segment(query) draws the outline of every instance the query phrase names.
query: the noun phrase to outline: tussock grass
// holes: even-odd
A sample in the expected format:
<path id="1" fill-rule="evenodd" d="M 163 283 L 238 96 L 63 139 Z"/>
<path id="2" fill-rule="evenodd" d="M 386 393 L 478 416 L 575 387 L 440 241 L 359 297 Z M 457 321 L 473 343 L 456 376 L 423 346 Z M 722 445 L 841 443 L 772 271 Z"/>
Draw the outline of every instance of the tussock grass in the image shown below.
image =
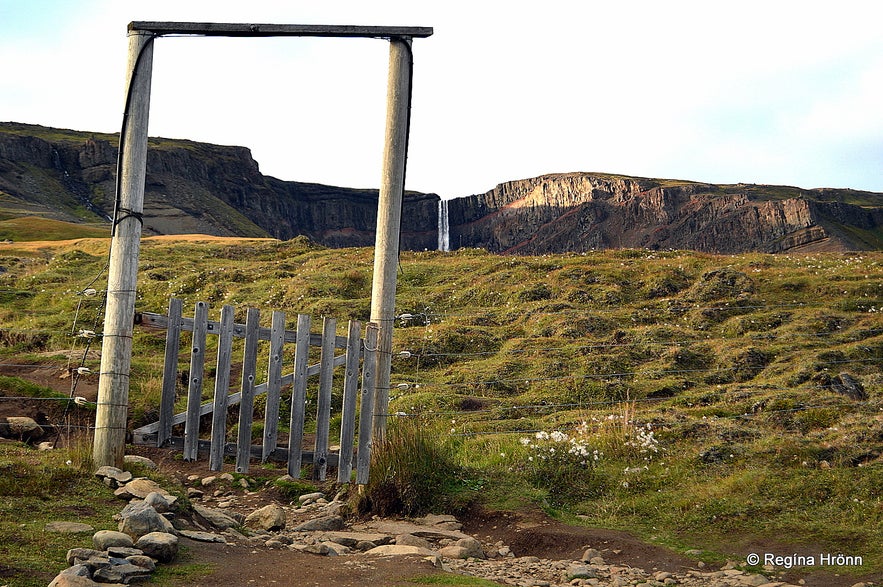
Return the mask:
<path id="1" fill-rule="evenodd" d="M 388 479 L 388 491 L 403 503 L 389 508 L 416 511 L 453 507 L 475 498 L 495 507 L 515 507 L 526 499 L 562 512 L 587 516 L 591 523 L 626 529 L 677 548 L 698 548 L 720 558 L 745 556 L 738 546 L 755 538 L 816 545 L 864 556 L 867 569 L 883 569 L 883 479 L 883 253 L 719 256 L 687 252 L 629 250 L 535 257 L 502 257 L 468 249 L 444 254 L 433 251 L 402 254 L 396 313 L 411 317 L 396 321 L 392 383 L 410 383 L 408 390 L 394 389 L 390 408 L 424 424 L 433 438 L 410 438 L 412 449 L 444 463 L 452 475 L 441 479 L 432 499 Z M 209 301 L 213 320 L 223 303 L 235 305 L 240 323 L 247 305 L 261 308 L 264 326 L 272 309 L 284 309 L 292 329 L 298 312 L 313 314 L 316 333 L 323 315 L 336 317 L 342 335 L 348 318 L 368 318 L 372 249 L 329 250 L 297 238 L 291 241 L 163 238 L 143 241 L 136 310 L 164 313 L 170 295 L 182 297 L 186 314 L 198 300 Z M 104 267 L 106 240 L 67 243 L 0 244 L 0 290 L 10 292 L 0 300 L 6 346 L 0 345 L 2 355 L 22 357 L 16 336 L 45 336 L 33 353 L 67 352 L 74 313 L 91 326 L 102 300 L 75 295 Z M 588 421 L 588 440 L 605 455 L 589 470 L 550 461 L 545 472 L 529 468 L 521 438 L 555 430 L 572 435 Z M 155 410 L 163 334 L 136 329 L 131 396 L 135 420 Z M 648 462 L 628 434 L 650 424 L 660 450 Z M 421 456 L 412 462 L 378 465 L 376 471 L 431 471 Z M 865 400 L 844 396 L 842 373 L 861 384 Z M 338 407 L 342 391 L 336 380 L 333 403 Z M 626 427 L 601 426 L 611 416 Z"/>

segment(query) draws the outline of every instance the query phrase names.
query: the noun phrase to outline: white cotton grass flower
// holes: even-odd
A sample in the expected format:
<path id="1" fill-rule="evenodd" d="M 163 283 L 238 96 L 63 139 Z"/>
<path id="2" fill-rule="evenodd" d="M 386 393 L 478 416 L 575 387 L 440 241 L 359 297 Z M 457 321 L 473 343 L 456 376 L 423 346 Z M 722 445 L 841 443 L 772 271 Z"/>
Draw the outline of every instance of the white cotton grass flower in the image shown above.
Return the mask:
<path id="1" fill-rule="evenodd" d="M 549 436 L 550 439 L 555 442 L 564 442 L 568 440 L 568 438 L 566 434 L 558 430 L 554 430 Z"/>

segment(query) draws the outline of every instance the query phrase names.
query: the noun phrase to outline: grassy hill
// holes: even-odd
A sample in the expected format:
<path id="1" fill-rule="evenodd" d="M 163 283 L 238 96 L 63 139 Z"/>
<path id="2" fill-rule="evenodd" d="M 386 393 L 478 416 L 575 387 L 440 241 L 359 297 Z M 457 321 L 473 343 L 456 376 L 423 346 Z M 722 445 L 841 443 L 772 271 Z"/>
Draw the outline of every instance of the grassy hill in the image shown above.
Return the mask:
<path id="1" fill-rule="evenodd" d="M 535 502 L 571 521 L 631 530 L 652 541 L 683 550 L 699 549 L 708 560 L 742 559 L 760 545 L 777 544 L 788 552 L 839 553 L 864 557 L 862 568 L 832 570 L 845 573 L 883 571 L 883 253 L 719 256 L 688 252 L 631 250 L 537 257 L 504 257 L 468 250 L 401 254 L 390 411 L 433 430 L 463 468 L 458 481 L 462 501 L 478 497 L 494 507 L 520 507 Z M 368 320 L 373 252 L 367 248 L 325 249 L 300 238 L 291 241 L 162 237 L 143 241 L 137 310 L 164 313 L 170 295 L 182 297 L 186 310 L 199 300 L 209 302 L 214 320 L 223 304 L 235 305 L 240 323 L 248 306 L 261 308 L 266 325 L 272 308 L 284 310 L 292 329 L 298 312 L 336 317 L 341 335 L 348 319 Z M 86 239 L 73 242 L 0 244 L 0 352 L 8 361 L 64 364 L 78 328 L 90 328 L 101 311 L 101 298 L 76 295 L 87 287 L 102 288 L 107 239 Z M 161 334 L 137 330 L 131 397 L 133 426 L 146 422 L 158 404 L 163 342 Z"/>

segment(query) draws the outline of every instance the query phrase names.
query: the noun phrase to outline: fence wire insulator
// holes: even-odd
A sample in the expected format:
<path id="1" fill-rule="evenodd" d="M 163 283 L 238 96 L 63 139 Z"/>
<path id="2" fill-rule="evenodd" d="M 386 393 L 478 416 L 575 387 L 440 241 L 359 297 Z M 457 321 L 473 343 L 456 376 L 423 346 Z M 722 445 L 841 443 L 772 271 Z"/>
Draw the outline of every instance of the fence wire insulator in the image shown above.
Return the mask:
<path id="1" fill-rule="evenodd" d="M 76 396 L 74 399 L 74 403 L 79 406 L 86 406 L 90 403 L 85 397 L 81 396 Z"/>
<path id="2" fill-rule="evenodd" d="M 408 359 L 412 357 L 412 355 L 411 351 L 405 350 L 398 352 L 398 358 Z"/>
<path id="3" fill-rule="evenodd" d="M 87 297 L 93 297 L 97 295 L 97 290 L 93 288 L 87 288 L 77 293 L 80 295 Z"/>
<path id="4" fill-rule="evenodd" d="M 80 329 L 76 336 L 80 338 L 92 339 L 98 336 L 96 332 L 91 330 Z"/>
<path id="5" fill-rule="evenodd" d="M 92 374 L 92 373 L 91 369 L 87 367 L 81 366 L 76 369 L 77 374 L 80 375 L 88 375 Z"/>
<path id="6" fill-rule="evenodd" d="M 395 386 L 396 389 L 401 390 L 406 390 L 410 389 L 411 385 L 412 384 L 406 383 L 400 383 Z"/>

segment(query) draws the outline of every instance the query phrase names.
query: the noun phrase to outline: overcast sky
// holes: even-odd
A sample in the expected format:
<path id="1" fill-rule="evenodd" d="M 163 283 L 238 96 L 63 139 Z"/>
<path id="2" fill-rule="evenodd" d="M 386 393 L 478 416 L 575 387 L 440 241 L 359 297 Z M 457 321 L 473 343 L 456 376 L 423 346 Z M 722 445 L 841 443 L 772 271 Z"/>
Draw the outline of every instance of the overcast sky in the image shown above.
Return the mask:
<path id="1" fill-rule="evenodd" d="M 431 26 L 435 35 L 414 41 L 415 70 L 407 188 L 453 197 L 485 192 L 501 182 L 555 172 L 586 171 L 723 183 L 761 183 L 883 191 L 883 5 L 878 0 L 691 2 L 681 0 L 403 1 L 148 0 L 0 0 L 0 120 L 103 132 L 118 132 L 122 113 L 128 22 L 135 20 Z M 378 187 L 384 127 L 388 42 L 370 39 L 231 39 L 176 37 L 156 40 L 149 134 L 250 147 L 263 172 L 284 179 L 357 187 Z"/>

